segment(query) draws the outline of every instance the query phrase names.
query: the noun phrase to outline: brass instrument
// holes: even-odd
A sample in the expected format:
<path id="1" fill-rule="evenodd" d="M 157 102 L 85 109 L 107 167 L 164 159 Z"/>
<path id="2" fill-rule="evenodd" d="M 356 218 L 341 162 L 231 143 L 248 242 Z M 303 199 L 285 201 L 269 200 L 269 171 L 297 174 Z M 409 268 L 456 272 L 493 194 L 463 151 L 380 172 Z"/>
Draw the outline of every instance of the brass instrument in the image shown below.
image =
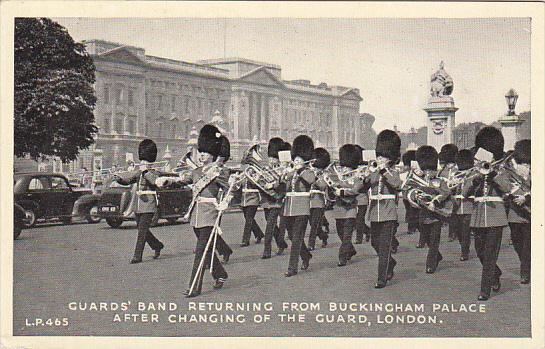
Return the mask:
<path id="1" fill-rule="evenodd" d="M 513 155 L 511 153 L 510 155 L 498 160 L 491 162 L 480 162 L 480 164 L 469 169 L 465 170 L 459 172 L 453 176 L 448 180 L 448 188 L 452 189 L 458 186 L 483 174 L 480 170 L 484 170 L 490 172 L 498 168 L 505 168 L 505 164 L 510 160 Z"/>
<path id="2" fill-rule="evenodd" d="M 259 152 L 259 145 L 255 145 L 248 150 L 244 155 L 241 161 L 242 165 L 247 165 L 243 172 L 246 178 L 255 185 L 263 192 L 270 196 L 276 196 L 276 191 L 271 187 L 280 182 L 281 176 L 273 168 L 268 165 Z"/>
<path id="3" fill-rule="evenodd" d="M 402 185 L 402 190 L 407 190 L 405 195 L 408 202 L 414 207 L 427 209 L 445 218 L 450 217 L 453 209 L 452 205 L 435 205 L 430 208 L 430 204 L 439 193 L 434 185 L 434 180 L 440 180 L 435 178 L 428 180 L 417 175 L 414 170 L 411 170 L 406 179 Z"/>
<path id="4" fill-rule="evenodd" d="M 512 188 L 509 194 L 513 194 L 518 191 L 522 192 L 522 195 L 527 195 L 525 194 L 531 193 L 531 183 L 522 176 L 511 166 L 504 163 L 502 169 L 507 175 L 511 184 Z M 531 207 L 527 204 L 519 205 L 513 202 L 514 205 L 521 208 L 529 214 L 531 214 Z"/>
<path id="5" fill-rule="evenodd" d="M 343 189 L 343 183 L 360 176 L 358 169 L 344 172 L 338 170 L 336 163 L 332 162 L 322 173 L 322 179 L 326 184 L 328 188 L 326 191 L 326 200 L 330 202 L 335 202 L 337 198 L 334 193 L 336 189 Z"/>

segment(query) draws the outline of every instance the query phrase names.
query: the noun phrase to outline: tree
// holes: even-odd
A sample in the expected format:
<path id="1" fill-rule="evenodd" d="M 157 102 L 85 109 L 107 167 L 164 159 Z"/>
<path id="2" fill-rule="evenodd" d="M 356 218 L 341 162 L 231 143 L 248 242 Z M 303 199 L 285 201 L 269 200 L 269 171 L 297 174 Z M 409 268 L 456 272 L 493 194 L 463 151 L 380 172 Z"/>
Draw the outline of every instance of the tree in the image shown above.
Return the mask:
<path id="1" fill-rule="evenodd" d="M 75 159 L 80 151 L 89 147 L 94 141 L 93 137 L 98 130 L 94 123 L 93 111 L 97 100 L 94 94 L 95 67 L 83 44 L 75 42 L 64 27 L 46 18 L 15 18 L 15 77 L 14 88 L 15 92 L 14 129 L 15 155 L 20 157 L 27 155 L 34 159 L 46 156 L 56 156 L 65 162 Z"/>

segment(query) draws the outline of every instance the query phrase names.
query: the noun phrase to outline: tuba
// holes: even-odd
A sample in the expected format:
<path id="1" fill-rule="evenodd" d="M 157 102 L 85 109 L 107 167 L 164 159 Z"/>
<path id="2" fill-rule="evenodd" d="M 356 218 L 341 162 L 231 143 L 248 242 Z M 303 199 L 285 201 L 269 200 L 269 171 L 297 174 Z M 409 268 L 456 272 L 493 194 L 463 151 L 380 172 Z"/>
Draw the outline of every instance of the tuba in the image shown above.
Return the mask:
<path id="1" fill-rule="evenodd" d="M 259 145 L 255 145 L 246 151 L 242 158 L 241 163 L 247 167 L 243 171 L 245 177 L 267 195 L 274 197 L 277 195 L 276 190 L 268 186 L 278 184 L 280 180 L 280 175 L 270 167 L 268 165 L 259 152 Z"/>
<path id="2" fill-rule="evenodd" d="M 411 206 L 418 208 L 429 209 L 429 205 L 439 193 L 437 189 L 440 184 L 439 179 L 433 178 L 429 181 L 417 175 L 414 170 L 411 170 L 407 176 L 407 178 L 403 183 L 401 188 L 406 191 L 405 197 Z M 452 205 L 446 204 L 441 205 L 434 205 L 432 212 L 437 214 L 443 218 L 447 218 L 451 216 L 453 209 Z"/>

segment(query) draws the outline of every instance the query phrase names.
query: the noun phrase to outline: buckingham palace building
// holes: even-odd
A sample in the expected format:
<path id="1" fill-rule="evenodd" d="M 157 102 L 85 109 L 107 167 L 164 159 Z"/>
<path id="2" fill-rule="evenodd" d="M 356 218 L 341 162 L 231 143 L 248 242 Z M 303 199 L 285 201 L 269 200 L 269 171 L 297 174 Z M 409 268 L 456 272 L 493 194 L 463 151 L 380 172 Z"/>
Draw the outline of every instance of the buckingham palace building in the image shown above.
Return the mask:
<path id="1" fill-rule="evenodd" d="M 207 123 L 215 123 L 227 133 L 230 140 L 233 161 L 238 161 L 244 150 L 258 141 L 265 146 L 271 137 L 279 136 L 290 142 L 299 134 L 307 134 L 315 141 L 315 145 L 327 148 L 335 157 L 340 146 L 346 143 L 364 143 L 365 129 L 369 129 L 369 118 L 359 114 L 361 98 L 358 88 L 339 86 L 330 86 L 324 82 L 313 84 L 307 80 L 282 80 L 281 66 L 242 58 L 208 59 L 192 63 L 146 55 L 145 49 L 99 40 L 90 40 L 84 41 L 96 67 L 96 96 L 95 121 L 99 129 L 95 144 L 88 150 L 82 152 L 78 160 L 70 166 L 70 170 L 97 167 L 94 158 L 100 158 L 101 168 L 107 168 L 115 165 L 124 166 L 127 159 L 133 157 L 136 161 L 138 143 L 145 138 L 151 138 L 159 145 L 158 159 L 169 159 L 173 165 L 187 152 L 188 146 L 194 143 L 199 129 Z"/>

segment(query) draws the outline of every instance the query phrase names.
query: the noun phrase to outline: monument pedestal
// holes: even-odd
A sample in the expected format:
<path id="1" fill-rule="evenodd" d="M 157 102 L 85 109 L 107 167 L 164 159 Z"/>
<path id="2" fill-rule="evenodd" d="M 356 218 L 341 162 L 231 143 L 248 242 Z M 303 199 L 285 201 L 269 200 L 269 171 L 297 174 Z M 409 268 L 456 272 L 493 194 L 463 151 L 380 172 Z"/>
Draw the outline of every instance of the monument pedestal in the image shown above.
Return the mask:
<path id="1" fill-rule="evenodd" d="M 513 150 L 515 144 L 519 139 L 519 133 L 520 127 L 523 122 L 518 115 L 505 115 L 504 117 L 500 118 L 499 123 L 500 121 L 502 129 L 501 129 L 504 139 L 504 148 L 506 151 Z"/>
<path id="2" fill-rule="evenodd" d="M 427 107 L 423 109 L 428 113 L 427 130 L 427 144 L 433 146 L 438 152 L 444 144 L 452 143 L 452 136 L 455 125 L 455 112 L 459 109 L 455 107 L 453 98 L 450 96 L 432 96 L 428 101 Z"/>

